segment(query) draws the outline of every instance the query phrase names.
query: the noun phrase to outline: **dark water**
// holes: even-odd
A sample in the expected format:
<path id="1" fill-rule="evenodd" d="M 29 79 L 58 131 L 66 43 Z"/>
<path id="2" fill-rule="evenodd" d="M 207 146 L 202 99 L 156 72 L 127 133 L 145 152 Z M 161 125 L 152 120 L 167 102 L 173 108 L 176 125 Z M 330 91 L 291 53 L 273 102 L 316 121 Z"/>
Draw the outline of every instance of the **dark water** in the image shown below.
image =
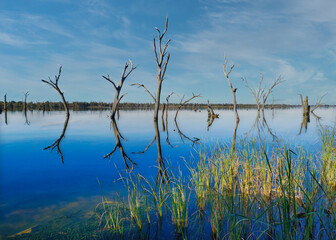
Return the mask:
<path id="1" fill-rule="evenodd" d="M 97 178 L 105 193 L 113 190 L 115 186 L 114 181 L 119 178 L 119 172 L 124 172 L 126 168 L 119 147 L 113 154 L 110 160 L 103 157 L 112 151 L 116 143 L 114 128 L 110 121 L 108 111 L 91 111 L 71 112 L 69 123 L 66 130 L 65 137 L 60 144 L 64 164 L 56 148 L 52 151 L 43 149 L 53 143 L 61 134 L 64 126 L 65 112 L 48 112 L 35 111 L 27 113 L 27 117 L 21 112 L 8 112 L 6 122 L 4 113 L 0 114 L 1 163 L 0 236 L 7 236 L 35 226 L 39 226 L 57 217 L 71 214 L 81 216 L 92 210 L 101 201 L 102 191 L 98 183 Z M 231 144 L 236 123 L 234 112 L 227 110 L 217 110 L 219 117 L 208 127 L 206 109 L 198 112 L 181 110 L 177 118 L 178 126 L 174 122 L 175 111 L 168 111 L 168 122 L 164 122 L 169 136 L 167 141 L 167 131 L 163 131 L 161 116 L 158 124 L 162 149 L 162 155 L 174 169 L 179 165 L 184 166 L 184 161 L 193 162 L 200 148 L 210 148 L 219 143 Z M 272 141 L 275 137 L 282 140 L 291 146 L 301 147 L 312 152 L 318 152 L 320 148 L 319 130 L 321 126 L 333 126 L 336 121 L 336 108 L 321 108 L 316 111 L 320 118 L 311 115 L 307 130 L 302 122 L 302 108 L 280 110 L 266 110 L 264 116 L 256 120 L 257 110 L 239 110 L 240 120 L 237 131 L 237 136 L 240 140 L 246 137 L 262 137 Z M 123 149 L 129 158 L 136 164 L 133 171 L 138 172 L 147 178 L 155 178 L 158 172 L 157 163 L 158 150 L 155 141 L 144 154 L 135 154 L 131 152 L 143 151 L 150 144 L 155 136 L 152 111 L 120 111 L 120 117 L 116 123 L 120 133 L 126 140 L 120 139 Z"/>

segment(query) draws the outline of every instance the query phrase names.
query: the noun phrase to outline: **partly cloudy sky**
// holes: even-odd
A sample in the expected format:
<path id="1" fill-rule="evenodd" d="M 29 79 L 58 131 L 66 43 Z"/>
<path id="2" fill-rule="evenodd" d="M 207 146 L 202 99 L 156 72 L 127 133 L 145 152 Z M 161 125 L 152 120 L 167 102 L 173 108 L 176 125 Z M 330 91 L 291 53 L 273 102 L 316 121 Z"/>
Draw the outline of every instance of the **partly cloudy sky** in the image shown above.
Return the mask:
<path id="1" fill-rule="evenodd" d="M 111 84 L 100 76 L 109 74 L 115 82 L 119 82 L 124 63 L 130 58 L 137 67 L 126 81 L 123 91 L 129 93 L 122 101 L 129 102 L 150 102 L 151 98 L 143 90 L 130 85 L 135 82 L 144 84 L 154 93 L 157 88 L 156 74 L 157 70 L 153 50 L 153 39 L 157 34 L 155 27 L 163 30 L 167 14 L 170 20 L 165 40 L 172 39 L 168 49 L 171 55 L 163 85 L 162 94 L 163 99 L 172 91 L 180 95 L 202 94 L 202 98 L 198 102 L 228 103 L 232 102 L 232 95 L 223 73 L 224 54 L 228 59 L 228 65 L 236 64 L 231 74 L 231 80 L 234 86 L 238 88 L 237 95 L 238 103 L 254 103 L 253 97 L 244 85 L 242 78 L 246 78 L 252 88 L 257 88 L 261 73 L 264 75 L 264 84 L 267 89 L 281 75 L 285 82 L 275 88 L 273 92 L 275 103 L 300 104 L 299 94 L 308 95 L 313 105 L 325 92 L 324 103 L 335 104 L 336 92 L 336 0 L 285 0 L 279 1 L 257 0 L 196 0 L 176 1 L 140 0 L 134 1 L 100 0 L 1 0 L 0 5 L 0 95 L 7 93 L 8 100 L 21 101 L 26 91 L 30 92 L 29 101 L 60 101 L 59 96 L 52 88 L 40 81 L 57 74 L 59 66 L 64 65 L 59 85 L 68 101 L 113 101 L 114 90 Z M 172 100 L 176 102 L 180 100 L 176 95 Z"/>

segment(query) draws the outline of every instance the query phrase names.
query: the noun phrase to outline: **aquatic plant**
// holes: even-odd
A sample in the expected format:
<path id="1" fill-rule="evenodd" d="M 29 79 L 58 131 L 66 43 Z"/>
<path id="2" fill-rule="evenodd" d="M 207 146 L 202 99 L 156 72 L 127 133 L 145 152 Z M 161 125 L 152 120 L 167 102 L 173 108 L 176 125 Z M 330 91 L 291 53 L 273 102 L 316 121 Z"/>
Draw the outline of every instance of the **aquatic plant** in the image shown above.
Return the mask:
<path id="1" fill-rule="evenodd" d="M 172 179 L 171 186 L 170 184 L 171 211 L 173 224 L 175 225 L 178 231 L 178 233 L 182 234 L 184 230 L 188 225 L 188 217 L 189 199 L 190 195 L 187 190 L 187 187 L 184 185 L 182 175 L 180 168 L 178 170 L 178 175 L 176 178 L 173 173 L 171 173 Z"/>

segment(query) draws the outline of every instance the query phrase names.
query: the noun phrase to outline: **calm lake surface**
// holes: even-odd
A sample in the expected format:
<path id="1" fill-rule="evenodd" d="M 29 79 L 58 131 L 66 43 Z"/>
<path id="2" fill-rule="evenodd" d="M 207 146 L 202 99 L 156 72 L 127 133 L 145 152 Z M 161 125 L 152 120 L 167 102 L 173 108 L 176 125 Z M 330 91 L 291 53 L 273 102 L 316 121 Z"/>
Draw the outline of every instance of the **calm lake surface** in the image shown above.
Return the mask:
<path id="1" fill-rule="evenodd" d="M 21 112 L 8 112 L 6 122 L 4 111 L 0 115 L 0 156 L 1 160 L 0 225 L 0 236 L 8 236 L 24 230 L 31 227 L 40 226 L 60 216 L 74 216 L 74 222 L 93 210 L 103 196 L 102 189 L 106 195 L 115 190 L 115 181 L 120 177 L 119 172 L 125 172 L 126 168 L 118 147 L 110 159 L 103 157 L 112 151 L 116 143 L 113 127 L 110 122 L 109 111 L 81 111 L 71 112 L 69 123 L 65 134 L 65 138 L 61 141 L 60 148 L 64 157 L 63 162 L 56 149 L 52 151 L 43 149 L 50 145 L 62 134 L 65 118 L 65 112 L 59 111 L 50 112 L 34 111 L 29 111 L 26 116 Z M 214 110 L 220 115 L 207 130 L 207 110 L 195 111 L 181 110 L 177 118 L 178 130 L 174 120 L 175 111 L 168 111 L 168 122 L 164 124 L 168 131 L 169 141 L 167 141 L 167 132 L 163 130 L 161 115 L 159 125 L 163 159 L 167 159 L 172 169 L 180 165 L 183 171 L 187 171 L 184 166 L 186 161 L 191 164 L 197 157 L 198 150 L 213 147 L 220 143 L 231 144 L 236 121 L 233 111 L 227 110 Z M 321 126 L 335 126 L 336 118 L 336 108 L 320 108 L 315 111 L 320 118 L 311 115 L 306 130 L 303 123 L 301 130 L 302 116 L 302 109 L 298 108 L 286 109 L 265 110 L 264 121 L 262 115 L 256 123 L 257 110 L 239 110 L 240 120 L 237 130 L 237 147 L 240 139 L 255 137 L 261 137 L 271 142 L 275 137 L 282 140 L 290 146 L 303 148 L 313 153 L 319 153 L 321 147 L 319 133 Z M 155 136 L 152 111 L 135 111 L 120 111 L 120 117 L 117 121 L 117 126 L 121 134 L 127 141 L 121 139 L 121 143 L 125 152 L 136 165 L 133 170 L 149 179 L 155 179 L 157 172 L 157 147 L 155 143 L 151 145 L 145 153 L 141 154 L 132 153 L 145 150 Z"/>

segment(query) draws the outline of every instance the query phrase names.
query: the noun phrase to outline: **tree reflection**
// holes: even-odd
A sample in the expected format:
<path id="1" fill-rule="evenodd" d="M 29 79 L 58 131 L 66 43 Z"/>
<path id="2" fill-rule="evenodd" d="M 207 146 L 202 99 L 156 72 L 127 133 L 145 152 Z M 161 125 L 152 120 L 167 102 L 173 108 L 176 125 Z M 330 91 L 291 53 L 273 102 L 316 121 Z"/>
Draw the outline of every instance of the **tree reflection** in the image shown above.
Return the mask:
<path id="1" fill-rule="evenodd" d="M 66 118 L 64 124 L 63 130 L 60 136 L 54 143 L 49 146 L 45 147 L 44 150 L 51 149 L 52 152 L 56 147 L 57 149 L 57 154 L 59 154 L 61 158 L 62 163 L 64 164 L 64 160 L 62 152 L 60 146 L 60 144 L 62 140 L 65 136 L 65 133 L 68 125 L 69 119 L 70 114 L 66 114 Z"/>
<path id="2" fill-rule="evenodd" d="M 116 143 L 112 151 L 104 156 L 104 160 L 105 158 L 109 158 L 110 159 L 114 152 L 119 148 L 120 152 L 127 170 L 132 170 L 134 165 L 136 165 L 136 163 L 134 163 L 126 153 L 121 142 L 121 139 L 128 141 L 120 134 L 115 118 L 113 117 L 115 116 L 111 117 L 111 124 L 114 132 Z"/>

